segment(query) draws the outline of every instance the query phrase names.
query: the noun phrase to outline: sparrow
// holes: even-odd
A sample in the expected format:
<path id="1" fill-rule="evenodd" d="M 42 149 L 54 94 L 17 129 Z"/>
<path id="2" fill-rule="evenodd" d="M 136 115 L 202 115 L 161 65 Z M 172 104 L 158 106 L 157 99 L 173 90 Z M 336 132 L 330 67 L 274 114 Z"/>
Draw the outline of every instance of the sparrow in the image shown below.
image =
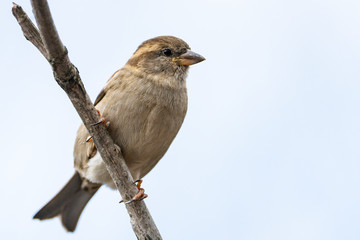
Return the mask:
<path id="1" fill-rule="evenodd" d="M 143 42 L 124 66 L 113 74 L 99 94 L 94 103 L 97 110 L 107 122 L 107 129 L 113 140 L 121 148 L 122 154 L 134 180 L 140 180 L 153 168 L 164 155 L 177 134 L 185 118 L 188 103 L 186 81 L 189 66 L 205 60 L 202 56 L 190 50 L 189 45 L 181 39 L 171 36 L 159 36 Z M 88 202 L 103 184 L 115 189 L 115 185 L 85 126 L 82 124 L 78 130 L 73 151 L 75 173 L 73 176 L 57 195 L 35 214 L 34 219 L 44 220 L 59 216 L 65 229 L 70 232 L 75 231 L 80 215 Z M 147 197 L 143 193 L 142 198 Z"/>

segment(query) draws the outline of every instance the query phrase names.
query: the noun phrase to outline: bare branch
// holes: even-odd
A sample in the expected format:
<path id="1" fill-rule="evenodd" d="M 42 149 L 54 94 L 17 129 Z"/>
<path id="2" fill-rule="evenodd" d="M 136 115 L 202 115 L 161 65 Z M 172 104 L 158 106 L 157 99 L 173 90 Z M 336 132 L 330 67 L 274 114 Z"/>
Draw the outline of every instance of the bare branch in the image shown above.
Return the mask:
<path id="1" fill-rule="evenodd" d="M 46 50 L 43 43 L 39 32 L 35 25 L 33 24 L 27 15 L 20 6 L 14 3 L 13 2 L 13 6 L 12 10 L 13 14 L 17 20 L 22 29 L 24 35 L 26 39 L 30 41 L 34 46 L 38 48 L 38 49 L 45 58 L 48 59 Z"/>
<path id="2" fill-rule="evenodd" d="M 55 79 L 67 94 L 88 130 L 105 164 L 121 195 L 122 199 L 129 200 L 137 193 L 137 189 L 133 182 L 130 172 L 124 160 L 119 147 L 114 144 L 104 125 L 91 126 L 91 124 L 99 121 L 99 116 L 95 108 L 86 92 L 76 67 L 69 60 L 66 48 L 63 46 L 52 19 L 48 4 L 46 0 L 32 0 L 33 11 L 40 30 L 40 34 L 34 25 L 20 6 L 14 4 L 13 9 L 13 13 L 21 27 L 25 37 L 35 45 L 46 58 L 52 66 Z M 130 216 L 130 221 L 137 238 L 142 240 L 161 239 L 160 234 L 143 200 L 125 205 Z"/>

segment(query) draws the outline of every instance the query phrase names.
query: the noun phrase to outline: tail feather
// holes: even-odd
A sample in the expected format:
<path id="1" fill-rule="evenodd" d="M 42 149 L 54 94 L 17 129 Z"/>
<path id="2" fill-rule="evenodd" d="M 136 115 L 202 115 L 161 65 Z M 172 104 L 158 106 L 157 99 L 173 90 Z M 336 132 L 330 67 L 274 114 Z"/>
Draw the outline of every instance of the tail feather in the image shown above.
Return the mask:
<path id="1" fill-rule="evenodd" d="M 73 232 L 75 229 L 80 216 L 82 212 L 89 200 L 90 200 L 100 187 L 102 185 L 95 185 L 90 188 L 85 188 L 85 190 L 82 187 L 82 180 L 79 174 L 76 171 L 73 176 L 68 182 L 55 197 L 51 200 L 42 208 L 37 212 L 33 218 L 43 220 L 52 218 L 60 215 L 63 226 L 67 229 L 67 231 Z M 92 191 L 85 191 L 90 189 Z"/>

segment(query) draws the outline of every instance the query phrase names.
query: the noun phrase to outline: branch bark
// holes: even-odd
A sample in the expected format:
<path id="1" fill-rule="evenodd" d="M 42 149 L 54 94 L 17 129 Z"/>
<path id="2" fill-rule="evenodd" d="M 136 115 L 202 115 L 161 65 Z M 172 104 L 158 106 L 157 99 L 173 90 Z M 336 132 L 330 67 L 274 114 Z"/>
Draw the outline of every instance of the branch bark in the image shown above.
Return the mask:
<path id="1" fill-rule="evenodd" d="M 121 153 L 121 149 L 114 143 L 103 124 L 92 126 L 90 125 L 99 121 L 99 116 L 95 108 L 85 90 L 77 69 L 70 61 L 67 50 L 63 45 L 58 34 L 50 12 L 48 4 L 46 0 L 31 0 L 33 10 L 40 33 L 20 6 L 14 3 L 12 10 L 13 14 L 21 27 L 25 38 L 35 45 L 50 64 L 53 70 L 54 78 L 61 87 L 65 91 L 89 132 L 93 139 L 97 149 L 106 165 L 106 166 L 120 193 L 122 199 L 129 200 L 137 193 L 137 189 L 135 185 L 129 170 Z M 143 200 L 126 205 L 132 227 L 138 239 L 144 240 L 157 239 L 162 239 L 160 234 Z"/>

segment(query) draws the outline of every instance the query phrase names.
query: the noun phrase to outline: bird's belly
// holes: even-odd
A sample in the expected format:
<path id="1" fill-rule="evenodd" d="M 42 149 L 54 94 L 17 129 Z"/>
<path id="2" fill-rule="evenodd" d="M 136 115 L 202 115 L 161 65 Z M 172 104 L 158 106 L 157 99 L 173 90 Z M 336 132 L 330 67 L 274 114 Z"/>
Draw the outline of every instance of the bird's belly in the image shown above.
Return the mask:
<path id="1" fill-rule="evenodd" d="M 146 175 L 158 162 L 164 155 L 169 147 L 171 143 L 173 138 L 169 139 L 159 137 L 159 139 L 155 139 L 150 143 L 147 142 L 143 144 L 140 143 L 135 146 L 129 146 L 128 148 L 124 148 L 124 156 L 125 160 L 134 179 L 140 179 Z"/>
<path id="2" fill-rule="evenodd" d="M 168 112 L 165 113 L 157 109 L 153 109 L 145 117 L 132 118 L 131 121 L 124 119 L 124 121 L 117 121 L 121 124 L 118 126 L 111 125 L 112 122 L 116 122 L 110 120 L 110 126 L 112 126 L 109 131 L 116 144 L 120 146 L 125 160 L 134 180 L 141 179 L 154 167 L 163 156 L 165 154 L 180 128 L 185 114 L 181 115 L 174 115 Z M 90 159 L 87 165 L 86 178 L 96 183 L 102 183 L 107 185 L 112 188 L 115 188 L 115 184 L 112 180 L 98 152 L 95 156 Z"/>
<path id="3" fill-rule="evenodd" d="M 144 150 L 143 151 L 136 149 L 131 149 L 126 156 L 125 160 L 134 180 L 137 180 L 143 178 L 158 162 L 165 153 L 168 147 L 161 149 L 149 149 L 146 146 L 140 149 Z M 84 174 L 86 178 L 95 183 L 100 183 L 105 184 L 111 188 L 116 189 L 116 186 L 106 168 L 106 166 L 101 157 L 98 151 L 95 156 L 91 158 L 87 164 L 86 172 Z"/>
<path id="4" fill-rule="evenodd" d="M 128 139 L 121 144 L 122 151 L 126 162 L 131 172 L 134 179 L 139 179 L 145 176 L 158 162 L 163 156 L 165 154 L 180 128 L 183 119 L 176 119 L 170 116 L 172 115 L 162 116 L 150 117 L 149 118 L 144 126 L 138 128 L 137 134 L 133 134 L 131 138 Z"/>
<path id="5" fill-rule="evenodd" d="M 125 160 L 128 166 L 134 180 L 140 179 L 146 175 L 158 162 L 165 153 L 167 151 L 165 150 L 160 152 L 160 151 L 153 155 L 147 154 L 141 154 L 142 151 L 130 152 L 129 158 Z M 98 151 L 95 156 L 90 159 L 87 165 L 86 172 L 84 172 L 85 177 L 92 182 L 105 184 L 114 189 L 117 188 L 116 187 L 111 177 L 106 168 L 106 166 L 101 157 Z"/>

